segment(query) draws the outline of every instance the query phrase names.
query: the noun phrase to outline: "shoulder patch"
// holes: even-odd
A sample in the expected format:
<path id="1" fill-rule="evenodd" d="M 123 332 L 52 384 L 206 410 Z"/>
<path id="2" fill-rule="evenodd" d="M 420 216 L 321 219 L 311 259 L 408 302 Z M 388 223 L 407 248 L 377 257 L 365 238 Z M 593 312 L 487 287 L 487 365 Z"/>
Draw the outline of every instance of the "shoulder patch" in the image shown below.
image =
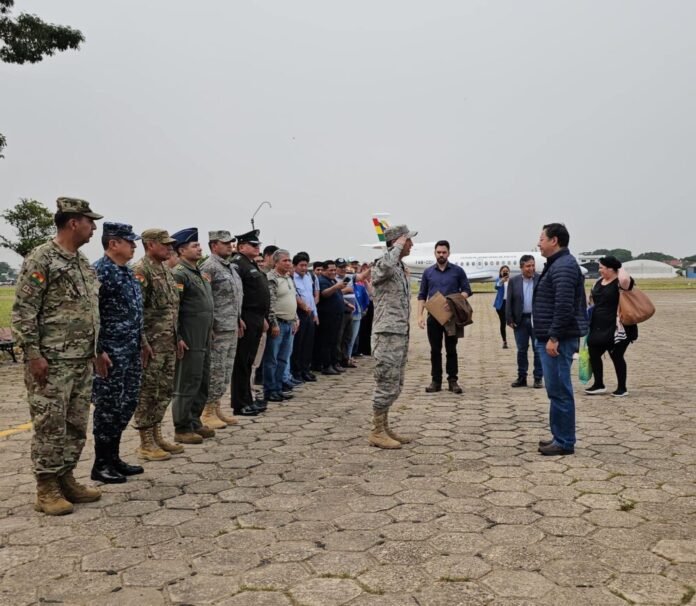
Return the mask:
<path id="1" fill-rule="evenodd" d="M 44 284 L 45 282 L 45 278 L 44 276 L 41 272 L 35 271 L 31 273 L 30 279 L 35 285 L 40 286 Z"/>
<path id="2" fill-rule="evenodd" d="M 139 273 L 136 273 L 134 274 L 137 281 L 142 284 L 145 283 L 146 280 L 145 276 Z"/>
<path id="3" fill-rule="evenodd" d="M 177 288 L 179 291 L 183 291 L 184 289 L 184 284 L 182 283 L 177 282 L 176 284 Z"/>

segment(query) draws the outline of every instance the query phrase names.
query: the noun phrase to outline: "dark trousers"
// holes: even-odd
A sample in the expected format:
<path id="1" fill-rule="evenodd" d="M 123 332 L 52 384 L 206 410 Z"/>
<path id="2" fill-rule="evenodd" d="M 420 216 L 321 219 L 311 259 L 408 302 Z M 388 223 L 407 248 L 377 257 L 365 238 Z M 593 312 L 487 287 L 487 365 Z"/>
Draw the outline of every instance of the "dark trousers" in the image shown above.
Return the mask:
<path id="1" fill-rule="evenodd" d="M 346 359 L 346 350 L 352 335 L 351 331 L 352 313 L 348 312 L 344 312 L 341 321 L 339 329 L 338 337 L 334 354 L 333 363 L 339 364 Z"/>
<path id="2" fill-rule="evenodd" d="M 529 345 L 531 340 L 532 346 L 534 363 L 533 370 L 533 375 L 534 379 L 541 379 L 543 375 L 543 371 L 539 354 L 534 344 L 535 337 L 532 325 L 531 314 L 523 314 L 521 322 L 514 329 L 514 334 L 516 343 L 517 353 L 518 377 L 526 377 L 529 369 L 528 354 Z"/>
<path id="3" fill-rule="evenodd" d="M 335 360 L 340 329 L 344 314 L 340 312 L 322 313 L 320 316 L 320 322 L 317 333 L 318 345 L 318 359 L 319 367 L 323 369 L 334 364 Z"/>
<path id="4" fill-rule="evenodd" d="M 599 387 L 604 386 L 602 355 L 608 351 L 616 372 L 619 390 L 626 390 L 627 374 L 627 366 L 624 357 L 626 350 L 631 342 L 627 339 L 611 346 L 611 349 L 601 346 L 589 346 L 589 352 L 592 371 L 594 378 L 594 385 Z"/>
<path id="5" fill-rule="evenodd" d="M 139 350 L 128 354 L 112 354 L 110 357 L 112 364 L 105 379 L 95 375 L 93 382 L 92 400 L 95 407 L 93 418 L 93 433 L 96 441 L 105 442 L 117 441 L 131 420 L 139 399 L 142 368 Z"/>
<path id="6" fill-rule="evenodd" d="M 504 299 L 501 305 L 501 308 L 496 310 L 499 318 L 499 325 L 500 333 L 503 343 L 507 342 L 506 335 L 506 302 Z"/>
<path id="7" fill-rule="evenodd" d="M 298 377 L 303 373 L 309 372 L 311 367 L 314 344 L 315 330 L 315 325 L 312 313 L 306 313 L 298 309 L 298 315 L 300 322 L 299 327 L 294 337 L 293 349 L 291 359 L 291 371 L 292 375 Z"/>
<path id="8" fill-rule="evenodd" d="M 358 352 L 364 355 L 371 356 L 371 343 L 372 323 L 374 315 L 374 306 L 371 300 L 367 310 L 367 311 L 361 322 L 360 330 L 358 340 Z"/>
<path id="9" fill-rule="evenodd" d="M 242 313 L 242 319 L 246 326 L 243 337 L 239 339 L 233 368 L 231 392 L 231 400 L 233 411 L 238 414 L 242 408 L 253 404 L 254 400 L 251 388 L 251 371 L 256 356 L 263 331 L 264 315 L 248 313 Z"/>
<path id="10" fill-rule="evenodd" d="M 433 382 L 441 384 L 443 375 L 442 362 L 442 342 L 444 337 L 446 356 L 446 368 L 448 380 L 458 380 L 457 336 L 447 336 L 445 329 L 434 317 L 428 315 L 427 324 L 427 335 L 431 350 L 431 373 Z"/>

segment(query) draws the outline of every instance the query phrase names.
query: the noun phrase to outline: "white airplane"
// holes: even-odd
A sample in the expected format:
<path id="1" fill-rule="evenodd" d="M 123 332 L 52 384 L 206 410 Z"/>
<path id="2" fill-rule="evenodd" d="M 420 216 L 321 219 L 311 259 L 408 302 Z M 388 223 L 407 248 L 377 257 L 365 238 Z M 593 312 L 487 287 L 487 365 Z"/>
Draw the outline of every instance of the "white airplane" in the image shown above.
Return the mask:
<path id="1" fill-rule="evenodd" d="M 519 262 L 522 255 L 533 255 L 538 273 L 542 270 L 546 260 L 537 249 L 530 251 L 500 252 L 465 253 L 452 253 L 449 258 L 449 262 L 464 269 L 470 282 L 489 282 L 498 280 L 500 269 L 504 264 L 510 268 L 510 276 L 520 273 Z M 435 242 L 417 243 L 413 245 L 410 255 L 402 260 L 411 273 L 412 278 L 420 280 L 425 269 L 435 264 L 434 250 Z M 383 218 L 387 213 L 376 213 L 373 217 L 373 226 L 381 244 L 373 245 L 362 245 L 378 249 L 385 247 L 384 230 L 390 225 Z M 587 275 L 587 270 L 580 266 L 583 275 Z"/>

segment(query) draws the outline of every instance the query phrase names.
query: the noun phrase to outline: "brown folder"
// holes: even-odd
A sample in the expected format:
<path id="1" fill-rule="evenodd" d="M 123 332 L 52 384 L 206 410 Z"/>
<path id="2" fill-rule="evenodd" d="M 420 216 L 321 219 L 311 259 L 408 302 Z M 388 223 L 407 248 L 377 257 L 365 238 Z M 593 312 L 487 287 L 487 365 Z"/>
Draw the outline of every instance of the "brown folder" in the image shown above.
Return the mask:
<path id="1" fill-rule="evenodd" d="M 445 325 L 452 317 L 453 313 L 449 308 L 447 300 L 441 293 L 437 292 L 431 298 L 426 301 L 425 306 L 429 314 L 433 316 L 441 325 Z"/>

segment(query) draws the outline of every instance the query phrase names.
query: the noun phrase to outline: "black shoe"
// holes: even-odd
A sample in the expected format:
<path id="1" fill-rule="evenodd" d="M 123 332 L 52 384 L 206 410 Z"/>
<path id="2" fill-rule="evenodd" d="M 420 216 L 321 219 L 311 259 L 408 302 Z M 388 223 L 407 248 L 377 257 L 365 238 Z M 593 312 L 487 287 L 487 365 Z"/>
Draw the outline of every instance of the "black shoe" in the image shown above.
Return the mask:
<path id="1" fill-rule="evenodd" d="M 539 447 L 539 451 L 542 455 L 547 456 L 555 456 L 574 455 L 574 448 L 565 449 L 559 445 L 553 443 L 548 445 Z"/>
<path id="2" fill-rule="evenodd" d="M 540 440 L 538 443 L 539 448 L 549 446 L 553 443 L 553 439 L 548 439 L 550 440 Z"/>
<path id="3" fill-rule="evenodd" d="M 339 364 L 336 364 L 332 366 L 337 373 L 341 374 L 346 372 L 346 369 Z"/>
<path id="4" fill-rule="evenodd" d="M 600 395 L 605 394 L 607 390 L 606 389 L 604 385 L 598 385 L 594 384 L 590 387 L 584 390 L 585 394 L 590 395 Z"/>
<path id="5" fill-rule="evenodd" d="M 256 399 L 253 404 L 252 407 L 258 411 L 260 413 L 265 412 L 267 409 L 267 401 L 264 397 L 264 399 Z"/>
<path id="6" fill-rule="evenodd" d="M 317 378 L 314 374 L 310 372 L 307 372 L 302 374 L 302 379 L 306 382 L 316 382 Z"/>
<path id="7" fill-rule="evenodd" d="M 270 402 L 283 402 L 285 399 L 281 393 L 279 392 L 272 392 L 267 395 L 267 400 Z"/>
<path id="8" fill-rule="evenodd" d="M 91 479 L 105 483 L 121 483 L 126 482 L 126 477 L 115 468 L 113 462 L 113 454 L 114 442 L 95 441 L 95 459 L 91 473 Z"/>
<path id="9" fill-rule="evenodd" d="M 255 406 L 251 405 L 252 406 L 247 406 L 243 407 L 240 411 L 236 412 L 235 411 L 235 415 L 242 416 L 257 416 L 260 412 Z"/>
<path id="10" fill-rule="evenodd" d="M 506 341 L 504 341 L 503 344 L 502 348 L 504 349 L 508 349 L 508 345 Z"/>
<path id="11" fill-rule="evenodd" d="M 515 382 L 511 383 L 511 387 L 515 388 L 522 387 L 526 387 L 527 385 L 527 380 L 525 376 L 519 376 Z"/>
<path id="12" fill-rule="evenodd" d="M 463 390 L 459 385 L 457 380 L 448 380 L 448 390 L 456 394 L 462 394 Z"/>
<path id="13" fill-rule="evenodd" d="M 145 472 L 144 469 L 141 465 L 131 465 L 122 460 L 119 455 L 121 436 L 113 443 L 112 450 L 112 459 L 114 464 L 114 468 L 120 473 L 125 476 L 137 475 Z"/>
<path id="14" fill-rule="evenodd" d="M 540 378 L 536 378 L 534 379 L 533 388 L 538 389 L 544 388 L 543 387 L 543 380 Z"/>
<path id="15" fill-rule="evenodd" d="M 613 392 L 612 393 L 611 395 L 615 397 L 626 397 L 630 394 L 629 393 L 627 389 L 618 389 Z"/>
<path id="16" fill-rule="evenodd" d="M 282 386 L 282 391 L 285 392 L 291 392 L 293 389 L 294 387 L 295 386 L 289 383 L 283 383 Z"/>
<path id="17" fill-rule="evenodd" d="M 304 384 L 305 382 L 301 375 L 292 375 L 291 379 L 294 386 L 299 386 Z"/>
<path id="18" fill-rule="evenodd" d="M 425 389 L 426 394 L 427 393 L 433 393 L 441 391 L 441 383 L 434 381 L 432 381 Z"/>
<path id="19" fill-rule="evenodd" d="M 341 374 L 335 368 L 330 366 L 321 371 L 323 375 L 337 375 Z"/>
<path id="20" fill-rule="evenodd" d="M 281 394 L 283 400 L 289 400 L 293 399 L 294 395 L 291 393 L 287 391 L 282 391 Z"/>

